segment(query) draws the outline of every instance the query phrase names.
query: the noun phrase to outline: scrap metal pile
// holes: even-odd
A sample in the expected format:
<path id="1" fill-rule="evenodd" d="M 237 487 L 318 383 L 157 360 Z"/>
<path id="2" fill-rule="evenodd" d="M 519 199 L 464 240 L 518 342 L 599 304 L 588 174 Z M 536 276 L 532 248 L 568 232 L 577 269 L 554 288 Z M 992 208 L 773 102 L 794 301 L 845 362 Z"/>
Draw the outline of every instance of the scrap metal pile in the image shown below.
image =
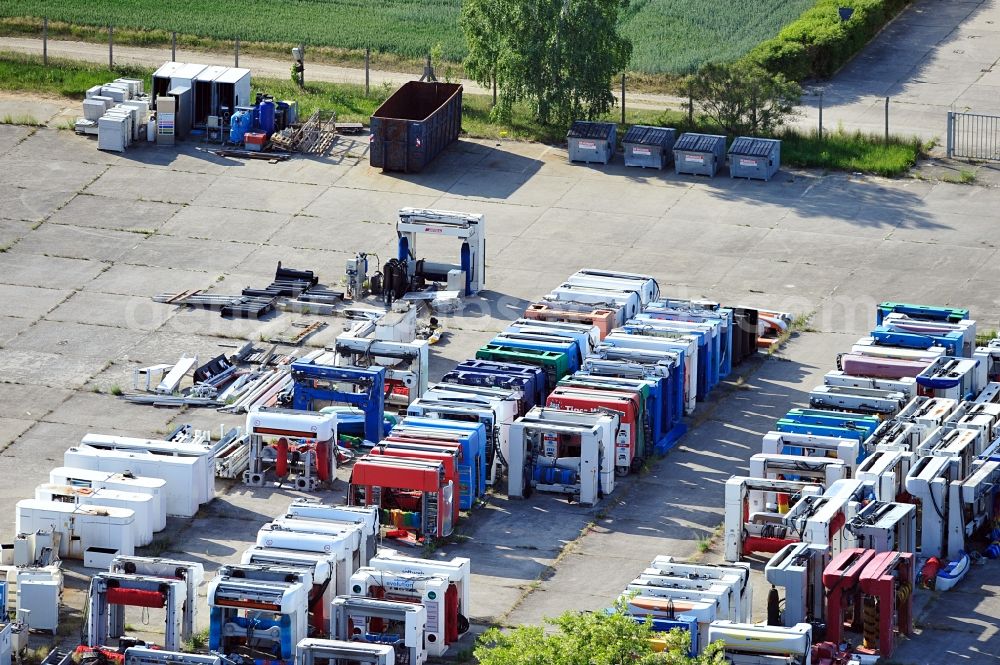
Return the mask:
<path id="1" fill-rule="evenodd" d="M 880 658 L 891 658 L 900 638 L 913 631 L 913 597 L 917 588 L 951 589 L 967 574 L 972 557 L 1000 557 L 998 514 L 1000 495 L 1000 343 L 976 348 L 976 327 L 967 310 L 887 302 L 878 305 L 875 328 L 837 358 L 837 369 L 826 373 L 824 383 L 809 392 L 809 408 L 791 409 L 763 439 L 762 451 L 750 459 L 750 476 L 729 478 L 725 494 L 725 566 L 696 571 L 680 582 L 678 563 L 661 556 L 628 589 L 640 594 L 627 600 L 629 611 L 641 621 L 649 615 L 659 628 L 680 627 L 692 633 L 692 654 L 708 641 L 723 640 L 727 656 L 733 663 L 755 663 L 766 657 L 782 663 L 873 663 Z M 767 557 L 765 576 L 770 585 L 765 626 L 751 623 L 739 561 L 748 556 Z"/>

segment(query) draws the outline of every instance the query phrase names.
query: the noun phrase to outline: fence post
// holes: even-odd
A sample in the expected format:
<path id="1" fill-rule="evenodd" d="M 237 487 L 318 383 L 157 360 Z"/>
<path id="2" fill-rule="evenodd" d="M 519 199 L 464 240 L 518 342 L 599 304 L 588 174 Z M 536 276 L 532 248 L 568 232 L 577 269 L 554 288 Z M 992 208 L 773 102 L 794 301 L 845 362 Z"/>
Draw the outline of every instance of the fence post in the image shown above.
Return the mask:
<path id="1" fill-rule="evenodd" d="M 885 99 L 885 141 L 887 145 L 889 142 L 889 104 L 890 98 L 887 96 Z"/>
<path id="2" fill-rule="evenodd" d="M 688 128 L 693 130 L 693 90 L 691 85 L 689 82 L 688 89 L 689 96 L 688 105 Z"/>
<path id="3" fill-rule="evenodd" d="M 950 160 L 953 156 L 954 146 L 953 134 L 954 126 L 954 112 L 949 110 L 947 113 L 946 134 L 946 155 Z"/>
<path id="4" fill-rule="evenodd" d="M 177 36 L 177 32 L 173 30 L 172 35 L 171 49 L 172 51 L 171 61 L 176 63 L 176 56 Z"/>
<path id="5" fill-rule="evenodd" d="M 240 41 L 239 37 L 236 37 L 235 42 L 235 60 L 234 67 L 239 67 L 239 61 Z"/>
<path id="6" fill-rule="evenodd" d="M 113 26 L 109 25 L 108 29 L 109 31 L 109 69 L 114 69 L 113 58 Z"/>
<path id="7" fill-rule="evenodd" d="M 819 97 L 819 105 L 818 128 L 818 137 L 821 142 L 823 138 L 823 94 L 824 93 L 820 92 Z"/>
<path id="8" fill-rule="evenodd" d="M 46 67 L 48 65 L 47 48 L 48 26 L 48 22 L 47 17 L 43 17 L 43 63 Z"/>
<path id="9" fill-rule="evenodd" d="M 621 123 L 623 126 L 626 122 L 625 97 L 626 89 L 626 75 L 623 71 L 621 78 Z"/>
<path id="10" fill-rule="evenodd" d="M 365 54 L 365 96 L 368 97 L 370 90 L 370 47 L 366 47 Z"/>

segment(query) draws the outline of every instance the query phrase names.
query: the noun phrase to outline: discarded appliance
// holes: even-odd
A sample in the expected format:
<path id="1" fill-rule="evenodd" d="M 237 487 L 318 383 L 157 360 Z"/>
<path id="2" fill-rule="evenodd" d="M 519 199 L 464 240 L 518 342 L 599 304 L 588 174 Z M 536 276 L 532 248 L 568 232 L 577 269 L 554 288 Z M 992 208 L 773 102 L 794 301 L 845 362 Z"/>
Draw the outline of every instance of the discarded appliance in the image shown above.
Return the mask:
<path id="1" fill-rule="evenodd" d="M 153 501 L 151 522 L 154 533 L 164 529 L 166 525 L 166 504 L 165 497 L 166 481 L 160 478 L 133 476 L 131 472 L 119 473 L 64 467 L 53 468 L 49 475 L 50 483 L 59 486 L 84 487 L 96 490 L 105 489 L 148 495 Z"/>
<path id="2" fill-rule="evenodd" d="M 234 653 L 242 645 L 256 653 L 268 653 L 275 659 L 290 662 L 294 655 L 295 645 L 308 636 L 308 590 L 299 582 L 254 581 L 217 575 L 209 584 L 207 593 L 210 612 L 209 650 L 221 653 Z"/>
<path id="3" fill-rule="evenodd" d="M 857 439 L 852 439 L 781 432 L 769 432 L 763 437 L 762 448 L 762 454 L 773 454 L 796 455 L 808 457 L 830 457 L 842 460 L 850 469 L 849 475 L 853 476 L 858 464 L 865 458 L 864 449 Z"/>
<path id="4" fill-rule="evenodd" d="M 361 529 L 363 548 L 360 560 L 362 566 L 367 565 L 370 559 L 376 555 L 378 548 L 377 544 L 379 533 L 379 517 L 378 510 L 373 507 L 367 507 L 323 504 L 317 501 L 305 499 L 295 499 L 284 512 L 288 516 L 317 521 L 328 521 L 338 523 L 349 523 L 358 525 Z"/>
<path id="5" fill-rule="evenodd" d="M 323 662 L 340 665 L 396 665 L 395 652 L 393 646 L 382 644 L 369 644 L 356 641 L 329 640 L 312 638 L 308 638 L 299 642 L 296 647 L 295 660 L 296 665 L 318 665 Z"/>
<path id="6" fill-rule="evenodd" d="M 943 356 L 936 359 L 923 371 L 915 378 L 922 393 L 930 396 L 960 400 L 971 399 L 985 386 L 976 384 L 978 360 L 969 358 L 959 358 Z"/>
<path id="7" fill-rule="evenodd" d="M 246 428 L 249 438 L 249 468 L 244 473 L 244 483 L 261 487 L 269 478 L 273 478 L 280 483 L 291 477 L 294 488 L 312 492 L 322 485 L 331 483 L 336 477 L 337 420 L 336 414 L 254 407 L 247 414 Z"/>
<path id="8" fill-rule="evenodd" d="M 918 530 L 918 546 L 921 557 L 946 557 L 949 550 L 947 523 L 950 510 L 949 501 L 950 497 L 949 485 L 954 482 L 961 482 L 963 474 L 960 473 L 961 461 L 955 457 L 932 456 L 918 458 L 911 468 L 906 480 L 906 490 L 917 501 L 920 508 L 920 526 Z"/>
<path id="9" fill-rule="evenodd" d="M 650 574 L 673 577 L 686 577 L 690 579 L 709 580 L 727 578 L 735 576 L 738 583 L 733 586 L 734 597 L 733 601 L 741 616 L 746 616 L 748 621 L 752 611 L 752 587 L 750 583 L 750 567 L 746 564 L 693 564 L 676 561 L 672 556 L 661 555 L 654 558 L 650 565 L 644 572 Z"/>
<path id="10" fill-rule="evenodd" d="M 578 162 L 608 164 L 613 157 L 617 147 L 617 127 L 614 123 L 604 122 L 574 121 L 567 133 L 569 162 Z"/>
<path id="11" fill-rule="evenodd" d="M 204 567 L 199 563 L 155 557 L 116 556 L 108 569 L 112 573 L 184 580 L 186 592 L 182 608 L 180 639 L 186 642 L 194 634 L 197 624 L 198 590 L 204 580 Z"/>
<path id="12" fill-rule="evenodd" d="M 816 408 L 845 409 L 861 413 L 876 414 L 890 416 L 898 412 L 909 399 L 908 395 L 902 392 L 851 387 L 822 385 L 815 388 L 809 393 L 810 406 Z"/>
<path id="13" fill-rule="evenodd" d="M 458 499 L 458 487 L 446 479 L 443 463 L 429 460 L 377 457 L 366 457 L 357 461 L 352 469 L 348 500 L 349 505 L 378 506 L 384 515 L 399 517 L 388 520 L 383 517 L 383 522 L 392 524 L 400 529 L 414 533 L 416 537 L 434 539 L 448 536 L 454 528 L 454 504 Z"/>
<path id="14" fill-rule="evenodd" d="M 121 638 L 126 634 L 124 606 L 165 609 L 165 624 L 163 647 L 168 650 L 177 651 L 182 647 L 183 618 L 187 589 L 186 581 L 176 579 L 102 572 L 94 575 L 91 579 L 87 612 L 86 645 L 92 647 L 106 646 L 108 638 Z"/>
<path id="15" fill-rule="evenodd" d="M 164 489 L 164 495 L 167 515 L 193 517 L 199 508 L 197 487 L 204 487 L 203 481 L 198 474 L 198 458 L 157 455 L 151 452 L 94 449 L 88 446 L 70 447 L 64 454 L 64 466 L 114 473 L 132 473 L 137 475 L 163 479 L 166 483 Z"/>
<path id="16" fill-rule="evenodd" d="M 728 156 L 731 178 L 737 178 L 758 179 L 768 181 L 780 168 L 781 160 L 780 156 L 781 140 L 750 137 L 738 137 L 733 142 L 728 151 Z"/>
<path id="17" fill-rule="evenodd" d="M 726 137 L 719 135 L 711 135 L 691 133 L 684 133 L 674 142 L 673 153 L 676 174 L 706 175 L 712 177 L 725 164 L 726 156 Z"/>
<path id="18" fill-rule="evenodd" d="M 152 495 L 121 492 L 116 490 L 100 489 L 95 490 L 87 487 L 75 487 L 66 485 L 44 484 L 36 487 L 34 499 L 41 501 L 57 501 L 73 504 L 122 508 L 134 511 L 134 543 L 139 547 L 147 545 L 152 542 L 156 517 L 153 513 L 154 504 Z"/>
<path id="19" fill-rule="evenodd" d="M 669 165 L 673 157 L 672 151 L 678 132 L 673 128 L 633 125 L 626 133 L 622 140 L 625 166 L 662 169 Z"/>
<path id="20" fill-rule="evenodd" d="M 725 660 L 740 665 L 752 665 L 757 663 L 794 664 L 808 665 L 811 661 L 812 635 L 812 626 L 806 622 L 789 627 L 772 626 L 724 621 L 713 621 L 708 630 L 708 643 L 719 641 L 723 643 Z"/>
<path id="21" fill-rule="evenodd" d="M 619 420 L 616 430 L 614 449 L 614 472 L 621 476 L 637 470 L 647 455 L 644 427 L 641 419 L 640 402 L 638 395 L 621 392 L 590 390 L 562 386 L 554 389 L 547 400 L 546 406 L 551 409 L 589 413 L 598 413 L 610 410 L 619 414 Z M 605 470 L 599 457 L 594 459 L 594 470 Z M 592 451 L 599 454 L 599 448 Z"/>
<path id="22" fill-rule="evenodd" d="M 960 481 L 952 481 L 949 488 L 947 551 L 948 559 L 957 560 L 967 548 L 966 543 L 979 531 L 990 528 L 997 520 L 997 496 L 1000 485 L 1000 461 L 992 458 L 979 463 L 966 478 Z"/>
<path id="23" fill-rule="evenodd" d="M 427 611 L 424 606 L 410 602 L 399 602 L 357 597 L 339 597 L 333 599 L 329 634 L 333 639 L 391 645 L 395 651 L 397 662 L 413 665 L 424 665 L 428 655 L 424 637 L 427 627 Z"/>
<path id="24" fill-rule="evenodd" d="M 597 308 L 566 302 L 562 303 L 531 303 L 523 314 L 526 318 L 534 320 L 581 323 L 595 326 L 599 329 L 602 340 L 615 325 L 615 312 L 610 309 L 598 307 Z"/>
<path id="25" fill-rule="evenodd" d="M 779 587 L 784 589 L 783 607 L 773 607 L 772 598 L 778 600 L 777 595 L 769 596 L 768 603 L 768 624 L 778 618 L 781 625 L 788 627 L 801 623 L 824 623 L 826 615 L 826 598 L 823 592 L 823 572 L 830 559 L 829 549 L 822 545 L 800 542 L 787 545 L 771 557 L 765 565 L 765 578 L 774 588 Z"/>
<path id="26" fill-rule="evenodd" d="M 651 275 L 625 272 L 594 268 L 582 268 L 573 274 L 568 281 L 573 282 L 577 280 L 590 280 L 596 285 L 603 283 L 610 287 L 634 291 L 638 294 L 643 305 L 647 305 L 660 297 L 660 289 L 656 279 Z"/>
<path id="27" fill-rule="evenodd" d="M 16 585 L 16 612 L 32 630 L 50 631 L 54 636 L 58 630 L 64 583 L 63 573 L 58 563 L 41 567 L 28 567 L 18 568 L 14 577 Z M 27 626 L 23 632 L 25 648 L 27 645 Z M 13 593 L 8 580 L 8 590 Z"/>
<path id="28" fill-rule="evenodd" d="M 397 298 L 409 290 L 416 290 L 409 287 L 428 281 L 445 283 L 448 290 L 459 290 L 466 296 L 474 295 L 485 288 L 485 220 L 483 214 L 478 214 L 414 208 L 401 208 L 399 212 L 396 229 L 399 240 L 397 259 L 406 266 L 407 288 L 400 293 L 401 285 L 388 282 L 388 271 L 383 289 L 395 292 Z M 461 240 L 459 264 L 438 263 L 417 258 L 417 234 L 454 237 Z"/>
<path id="29" fill-rule="evenodd" d="M 134 555 L 135 539 L 135 512 L 129 509 L 74 504 L 57 501 L 40 501 L 33 499 L 19 500 L 16 506 L 16 524 L 15 529 L 18 534 L 50 529 L 61 533 L 59 556 L 65 559 L 84 559 L 87 551 L 93 548 L 102 548 L 116 554 Z"/>
<path id="30" fill-rule="evenodd" d="M 341 555 L 318 552 L 303 552 L 286 549 L 257 546 L 244 551 L 241 558 L 241 566 L 252 566 L 269 569 L 274 571 L 289 570 L 304 574 L 312 579 L 312 585 L 308 592 L 309 625 L 321 633 L 326 633 L 328 622 L 328 608 L 333 599 L 338 593 L 338 584 L 346 590 L 346 579 L 337 572 Z"/>
<path id="31" fill-rule="evenodd" d="M 385 388 L 385 367 L 369 368 L 340 367 L 318 364 L 312 359 L 303 358 L 292 363 L 291 371 L 294 382 L 293 407 L 297 410 L 311 410 L 314 401 L 345 403 L 360 409 L 364 414 L 364 435 L 366 440 L 374 444 L 383 437 Z"/>
<path id="32" fill-rule="evenodd" d="M 404 84 L 373 113 L 370 119 L 370 166 L 386 171 L 419 172 L 449 145 L 457 139 L 462 125 L 462 85 L 450 83 L 411 81 Z"/>
<path id="33" fill-rule="evenodd" d="M 885 502 L 898 501 L 906 492 L 905 481 L 914 460 L 914 454 L 905 449 L 884 447 L 875 449 L 855 470 L 855 476 L 860 480 L 873 483 L 878 500 Z"/>
<path id="34" fill-rule="evenodd" d="M 513 423 L 510 430 L 511 444 L 509 453 L 510 473 L 508 479 L 508 496 L 527 499 L 533 489 L 568 494 L 584 505 L 595 505 L 600 497 L 613 492 L 617 453 L 616 436 L 621 422 L 617 414 L 567 412 L 554 409 L 536 407 Z"/>
<path id="35" fill-rule="evenodd" d="M 914 504 L 876 501 L 860 508 L 845 526 L 846 530 L 854 537 L 857 547 L 879 551 L 915 552 L 917 544 L 916 539 L 916 510 Z"/>
<path id="36" fill-rule="evenodd" d="M 857 653 L 876 656 L 886 659 L 891 658 L 896 646 L 897 634 L 907 636 L 913 633 L 913 591 L 915 584 L 914 555 L 908 552 L 887 551 L 874 554 L 860 574 L 859 586 L 863 599 L 862 604 L 863 643 L 855 649 Z"/>
<path id="37" fill-rule="evenodd" d="M 776 552 L 785 546 L 800 539 L 784 521 L 784 513 L 779 512 L 778 506 L 767 506 L 763 499 L 763 493 L 776 493 L 787 496 L 790 504 L 794 497 L 819 497 L 823 491 L 822 486 L 810 483 L 782 480 L 769 480 L 735 476 L 727 479 L 725 494 L 725 520 L 724 525 L 725 547 L 725 562 L 739 562 L 744 555 L 753 552 Z M 757 497 L 754 491 L 761 492 Z"/>
<path id="38" fill-rule="evenodd" d="M 350 334 L 342 334 L 337 337 L 333 347 L 337 355 L 337 364 L 358 367 L 379 366 L 386 367 L 387 401 L 405 406 L 425 393 L 428 387 L 429 361 L 429 348 L 427 340 L 399 341 L 387 341 L 362 337 L 356 337 Z"/>

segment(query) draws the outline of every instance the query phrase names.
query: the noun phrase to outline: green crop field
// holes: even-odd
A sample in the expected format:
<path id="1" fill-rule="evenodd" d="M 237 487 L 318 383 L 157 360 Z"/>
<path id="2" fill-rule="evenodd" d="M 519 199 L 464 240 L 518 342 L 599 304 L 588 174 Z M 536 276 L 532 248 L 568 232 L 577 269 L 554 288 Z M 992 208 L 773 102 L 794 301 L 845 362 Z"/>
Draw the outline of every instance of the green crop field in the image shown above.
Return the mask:
<path id="1" fill-rule="evenodd" d="M 439 43 L 447 60 L 459 61 L 466 51 L 458 20 L 462 0 L 180 0 L 3 0 L 0 4 L 0 17 L 38 17 L 44 13 L 51 21 L 132 29 L 156 29 L 224 40 L 240 37 L 244 41 L 304 43 L 350 49 L 366 49 L 419 58 Z M 686 73 L 707 60 L 730 60 L 741 56 L 759 42 L 770 37 L 812 5 L 816 0 L 634 0 L 622 19 L 623 31 L 633 40 L 634 54 L 630 69 L 650 73 Z"/>

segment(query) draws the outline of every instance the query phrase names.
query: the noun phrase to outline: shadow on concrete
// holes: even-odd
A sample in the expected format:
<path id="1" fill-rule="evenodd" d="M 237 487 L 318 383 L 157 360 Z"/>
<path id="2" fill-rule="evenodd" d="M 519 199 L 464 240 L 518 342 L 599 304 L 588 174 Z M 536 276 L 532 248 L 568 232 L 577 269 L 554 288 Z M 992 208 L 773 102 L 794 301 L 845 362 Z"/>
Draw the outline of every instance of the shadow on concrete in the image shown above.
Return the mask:
<path id="1" fill-rule="evenodd" d="M 935 221 L 925 209 L 922 200 L 925 189 L 916 186 L 912 189 L 886 186 L 876 178 L 854 177 L 846 174 L 821 176 L 785 171 L 780 171 L 769 182 L 717 178 L 705 182 L 705 190 L 710 196 L 729 203 L 736 201 L 761 206 L 762 215 L 773 214 L 766 206 L 778 206 L 789 211 L 781 220 L 780 226 L 793 228 L 794 220 L 831 220 L 862 228 L 889 230 L 899 228 L 930 229 L 948 230 L 950 227 Z M 814 230 L 829 233 L 835 229 L 819 227 Z"/>

